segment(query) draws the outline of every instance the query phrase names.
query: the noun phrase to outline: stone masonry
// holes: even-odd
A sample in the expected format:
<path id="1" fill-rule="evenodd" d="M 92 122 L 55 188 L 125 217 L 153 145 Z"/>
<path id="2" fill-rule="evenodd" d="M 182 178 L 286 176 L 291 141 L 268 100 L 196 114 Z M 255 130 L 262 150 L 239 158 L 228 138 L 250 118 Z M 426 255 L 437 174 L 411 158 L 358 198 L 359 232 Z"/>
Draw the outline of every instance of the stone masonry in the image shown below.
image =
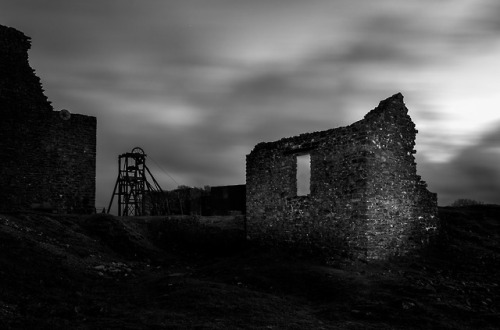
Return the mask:
<path id="1" fill-rule="evenodd" d="M 0 211 L 11 211 L 33 209 L 64 213 L 90 213 L 94 211 L 95 195 L 96 139 L 96 118 L 77 114 L 71 114 L 67 111 L 54 111 L 43 91 L 40 81 L 28 63 L 28 51 L 31 45 L 29 37 L 14 29 L 0 25 L 0 155 L 2 162 L 0 169 Z"/>
<path id="2" fill-rule="evenodd" d="M 417 175 L 414 154 L 415 138 L 417 132 L 400 93 L 380 102 L 378 107 L 371 111 L 361 120 L 348 126 L 281 139 L 275 142 L 259 143 L 246 158 L 247 226 L 249 238 L 268 244 L 283 245 L 321 256 L 328 260 L 333 260 L 339 257 L 362 260 L 384 259 L 391 256 L 402 255 L 425 245 L 437 232 L 437 195 L 428 191 L 425 182 Z M 310 154 L 310 194 L 303 196 L 297 196 L 297 155 Z"/>

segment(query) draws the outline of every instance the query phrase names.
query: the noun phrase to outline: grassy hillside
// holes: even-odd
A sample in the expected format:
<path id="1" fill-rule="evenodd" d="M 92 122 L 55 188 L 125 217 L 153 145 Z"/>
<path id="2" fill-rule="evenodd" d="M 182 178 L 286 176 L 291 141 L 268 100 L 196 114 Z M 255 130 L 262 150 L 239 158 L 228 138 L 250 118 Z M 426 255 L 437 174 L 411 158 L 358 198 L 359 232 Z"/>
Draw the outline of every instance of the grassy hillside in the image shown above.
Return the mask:
<path id="1" fill-rule="evenodd" d="M 476 206 L 457 208 L 441 208 L 442 232 L 440 239 L 432 246 L 416 255 L 384 262 L 330 267 L 314 261 L 294 257 L 282 251 L 259 249 L 245 243 L 241 218 L 214 218 L 210 219 L 180 218 L 167 221 L 161 217 L 121 219 L 105 215 L 85 217 L 38 214 L 0 215 L 0 328 L 13 329 L 239 329 L 430 329 L 496 329 L 500 323 L 500 280 L 497 274 L 500 267 L 500 206 Z"/>

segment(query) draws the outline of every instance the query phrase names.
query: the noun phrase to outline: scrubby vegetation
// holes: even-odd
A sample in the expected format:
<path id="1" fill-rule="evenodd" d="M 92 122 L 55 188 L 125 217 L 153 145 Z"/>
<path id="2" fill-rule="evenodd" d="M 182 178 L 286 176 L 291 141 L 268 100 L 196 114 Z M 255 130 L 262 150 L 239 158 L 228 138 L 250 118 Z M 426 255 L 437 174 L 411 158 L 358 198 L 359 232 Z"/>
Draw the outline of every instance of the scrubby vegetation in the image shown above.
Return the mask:
<path id="1" fill-rule="evenodd" d="M 369 264 L 344 264 L 336 267 L 323 265 L 310 259 L 298 258 L 279 250 L 259 248 L 246 243 L 241 218 L 207 218 L 183 217 L 166 220 L 162 217 L 121 219 L 107 215 L 85 217 L 38 214 L 0 215 L 0 329 L 312 329 L 496 329 L 500 323 L 500 281 L 496 273 L 500 267 L 500 207 L 491 206 L 457 207 L 440 208 L 441 236 L 433 245 L 415 255 Z"/>
<path id="2" fill-rule="evenodd" d="M 449 206 L 454 207 L 470 206 L 474 205 L 482 205 L 485 203 L 471 199 L 457 199 Z"/>

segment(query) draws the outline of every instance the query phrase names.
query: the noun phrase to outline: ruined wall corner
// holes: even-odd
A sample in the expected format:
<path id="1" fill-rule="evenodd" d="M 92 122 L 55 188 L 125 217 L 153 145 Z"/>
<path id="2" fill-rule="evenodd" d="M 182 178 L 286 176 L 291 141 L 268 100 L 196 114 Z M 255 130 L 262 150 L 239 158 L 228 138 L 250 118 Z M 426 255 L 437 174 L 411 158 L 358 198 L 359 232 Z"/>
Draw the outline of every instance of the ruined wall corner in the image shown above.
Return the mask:
<path id="1" fill-rule="evenodd" d="M 45 95 L 40 79 L 36 76 L 28 61 L 28 53 L 31 39 L 16 29 L 0 25 L 0 156 L 4 160 L 0 170 L 1 185 L 0 196 L 0 211 L 34 210 L 63 213 L 93 213 L 95 208 L 96 128 L 96 117 L 72 114 L 67 111 L 55 111 Z"/>

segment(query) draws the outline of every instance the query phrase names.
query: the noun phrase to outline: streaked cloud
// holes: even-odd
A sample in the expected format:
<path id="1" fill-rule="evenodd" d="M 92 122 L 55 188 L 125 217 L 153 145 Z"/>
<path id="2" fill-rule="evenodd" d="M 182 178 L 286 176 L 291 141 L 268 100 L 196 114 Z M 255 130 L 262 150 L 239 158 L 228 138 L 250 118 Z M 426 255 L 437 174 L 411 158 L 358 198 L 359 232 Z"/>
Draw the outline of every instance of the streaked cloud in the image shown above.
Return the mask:
<path id="1" fill-rule="evenodd" d="M 463 149 L 448 162 L 442 163 L 422 163 L 420 166 L 429 184 L 430 188 L 440 192 L 439 197 L 440 204 L 447 205 L 459 198 L 466 198 L 473 199 L 487 203 L 494 203 L 498 204 L 498 196 L 500 196 L 500 172 L 497 167 L 500 162 L 500 121 L 497 121 L 492 129 L 481 136 L 479 141 Z"/>
<path id="2" fill-rule="evenodd" d="M 421 0 L 409 1 L 313 0 L 309 1 L 287 0 L 151 0 L 145 1 L 1 0 L 0 24 L 14 26 L 33 38 L 30 60 L 56 109 L 64 108 L 98 117 L 98 207 L 106 204 L 111 192 L 117 155 L 139 144 L 182 184 L 192 185 L 244 183 L 244 158 L 257 142 L 349 124 L 360 119 L 382 99 L 401 91 L 420 132 L 417 139 L 419 169 L 432 187 L 448 201 L 470 190 L 479 198 L 493 198 L 494 186 L 475 184 L 473 172 L 497 175 L 500 171 L 483 164 L 497 159 L 495 146 L 486 144 L 500 119 L 497 77 L 500 73 L 500 2 L 493 0 Z M 457 180 L 447 174 L 438 175 L 434 173 L 454 173 L 464 179 Z M 443 176 L 455 182 L 447 186 Z"/>

